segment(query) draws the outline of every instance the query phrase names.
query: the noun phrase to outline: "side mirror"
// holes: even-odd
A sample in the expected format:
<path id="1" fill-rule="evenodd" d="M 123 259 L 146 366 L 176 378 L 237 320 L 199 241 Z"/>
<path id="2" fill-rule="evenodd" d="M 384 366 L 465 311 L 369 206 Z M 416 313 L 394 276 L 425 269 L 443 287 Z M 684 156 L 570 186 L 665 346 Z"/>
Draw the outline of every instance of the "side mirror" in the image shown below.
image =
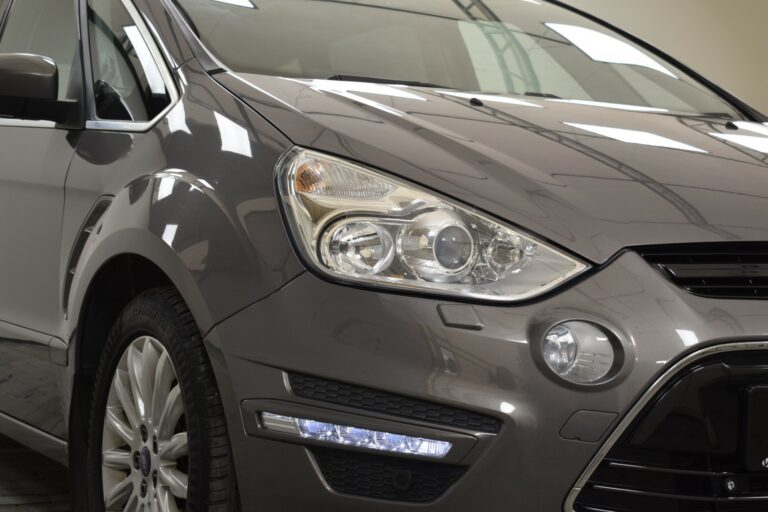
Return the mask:
<path id="1" fill-rule="evenodd" d="M 52 60 L 43 56 L 28 54 L 15 53 L 11 54 L 0 54 L 0 96 L 56 102 L 58 95 L 58 68 Z"/>

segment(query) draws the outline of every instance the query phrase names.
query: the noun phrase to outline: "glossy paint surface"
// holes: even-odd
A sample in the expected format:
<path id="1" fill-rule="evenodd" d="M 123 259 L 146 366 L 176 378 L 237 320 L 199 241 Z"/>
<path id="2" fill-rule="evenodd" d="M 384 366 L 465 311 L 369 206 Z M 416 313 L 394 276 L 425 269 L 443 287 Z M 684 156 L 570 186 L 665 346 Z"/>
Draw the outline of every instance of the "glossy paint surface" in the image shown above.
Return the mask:
<path id="1" fill-rule="evenodd" d="M 203 332 L 238 309 L 267 295 L 302 271 L 285 236 L 273 191 L 273 167 L 289 143 L 259 116 L 221 88 L 192 62 L 177 71 L 183 79 L 183 98 L 159 124 L 145 134 L 92 131 L 84 133 L 71 166 L 67 186 L 69 200 L 65 230 L 74 234 L 96 200 L 106 194 L 115 198 L 83 251 L 72 290 L 70 319 L 76 319 L 90 279 L 109 258 L 126 253 L 135 253 L 152 261 L 189 293 L 187 299 Z"/>
<path id="2" fill-rule="evenodd" d="M 48 356 L 48 345 L 59 315 L 59 279 L 58 266 L 61 241 L 61 217 L 64 206 L 64 185 L 68 164 L 74 152 L 73 144 L 77 135 L 67 131 L 34 126 L 26 127 L 3 126 L 0 119 L 0 153 L 7 155 L 0 164 L 0 237 L 3 241 L 0 251 L 0 327 L 0 359 L 2 366 L 0 377 L 0 412 L 60 436 L 66 433 L 58 392 L 57 369 Z"/>
<path id="3" fill-rule="evenodd" d="M 512 502 L 515 510 L 530 512 L 562 510 L 565 496 L 608 435 L 604 431 L 595 443 L 563 438 L 561 431 L 577 411 L 596 411 L 623 416 L 645 389 L 682 355 L 719 342 L 768 338 L 768 315 L 762 301 L 723 301 L 695 297 L 674 287 L 635 254 L 628 252 L 588 279 L 550 299 L 522 307 L 472 306 L 484 326 L 481 331 L 447 327 L 437 309 L 444 301 L 388 295 L 325 283 L 306 273 L 284 289 L 216 327 L 209 336 L 216 371 L 226 377 L 221 389 L 230 404 L 252 397 L 286 400 L 309 407 L 312 403 L 287 393 L 280 368 L 466 408 L 499 418 L 505 423 L 498 437 L 473 433 L 481 440 L 464 461 L 472 468 L 443 498 L 423 510 L 442 511 L 475 510 L 481 501 L 484 511 L 508 511 Z M 238 462 L 248 468 L 240 477 L 243 503 L 268 504 L 277 510 L 304 510 L 314 506 L 324 510 L 355 511 L 410 510 L 409 506 L 343 497 L 327 491 L 302 447 L 246 436 L 239 431 L 230 433 Z M 573 386 L 558 379 L 544 366 L 540 353 L 545 331 L 568 319 L 595 322 L 611 330 L 620 341 L 626 359 L 622 371 L 608 383 L 590 387 Z M 290 322 L 274 322 L 286 309 L 295 312 Z M 270 464 L 252 462 L 266 456 Z M 253 325 L 261 326 L 258 332 L 250 332 Z"/>
<path id="4" fill-rule="evenodd" d="M 296 143 L 354 159 L 433 188 L 546 237 L 595 262 L 603 262 L 626 246 L 679 242 L 764 240 L 767 235 L 763 219 L 768 212 L 765 190 L 768 185 L 768 125 L 746 122 L 729 123 L 723 119 L 637 111 L 631 107 L 506 96 L 482 95 L 483 107 L 470 104 L 473 95 L 447 90 L 326 81 L 306 81 L 254 75 L 227 75 L 215 77 L 275 122 Z M 746 209 L 755 215 L 742 215 Z"/>
<path id="5" fill-rule="evenodd" d="M 81 373 L 78 332 L 95 278 L 116 258 L 136 255 L 155 265 L 182 294 L 206 340 L 227 415 L 244 510 L 327 510 L 356 512 L 410 510 L 413 506 L 337 495 L 328 488 L 304 447 L 246 433 L 249 420 L 240 406 L 247 401 L 288 401 L 297 416 L 318 406 L 289 394 L 283 371 L 294 371 L 477 411 L 504 421 L 499 435 L 456 431 L 477 441 L 461 460 L 472 468 L 443 498 L 420 508 L 436 512 L 474 510 L 535 512 L 560 510 L 569 491 L 611 430 L 592 443 L 563 438 L 561 431 L 577 411 L 596 411 L 621 418 L 652 381 L 681 356 L 714 343 L 768 338 L 768 314 L 763 301 L 705 299 L 685 293 L 660 276 L 630 248 L 637 245 L 768 239 L 768 126 L 746 121 L 639 111 L 621 106 L 490 95 L 478 96 L 439 89 L 303 80 L 210 71 L 216 64 L 165 1 L 137 0 L 179 90 L 179 101 L 147 129 L 63 129 L 50 125 L 26 126 L 0 119 L 0 149 L 14 157 L 0 160 L 0 354 L 0 412 L 32 427 L 26 435 L 41 439 L 75 437 L 67 428 L 74 383 Z M 281 155 L 295 144 L 344 157 L 415 182 L 520 226 L 596 264 L 592 274 L 541 299 L 524 304 L 493 306 L 363 290 L 322 280 L 305 270 L 288 237 L 275 193 L 274 168 Z M 612 332 L 623 354 L 623 366 L 610 381 L 588 388 L 563 383 L 546 368 L 539 347 L 548 328 L 569 319 L 596 322 Z M 424 428 L 380 414 L 366 413 L 366 422 L 402 422 L 409 430 Z M 87 225 L 95 207 L 108 198 L 95 226 Z M 20 406 L 23 401 L 40 405 L 36 415 Z M 333 410 L 341 423 L 350 410 Z"/>

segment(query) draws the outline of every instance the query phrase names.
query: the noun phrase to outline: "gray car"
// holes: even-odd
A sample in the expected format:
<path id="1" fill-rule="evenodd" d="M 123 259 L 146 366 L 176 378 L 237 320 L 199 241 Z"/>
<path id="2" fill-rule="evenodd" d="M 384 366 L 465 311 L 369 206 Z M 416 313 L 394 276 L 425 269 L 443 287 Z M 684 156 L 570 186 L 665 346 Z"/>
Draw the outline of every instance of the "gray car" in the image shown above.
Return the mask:
<path id="1" fill-rule="evenodd" d="M 676 61 L 613 27 L 551 0 L 0 0 L 0 432 L 70 466 L 73 511 L 282 511 L 749 512 L 768 508 L 768 119 Z"/>

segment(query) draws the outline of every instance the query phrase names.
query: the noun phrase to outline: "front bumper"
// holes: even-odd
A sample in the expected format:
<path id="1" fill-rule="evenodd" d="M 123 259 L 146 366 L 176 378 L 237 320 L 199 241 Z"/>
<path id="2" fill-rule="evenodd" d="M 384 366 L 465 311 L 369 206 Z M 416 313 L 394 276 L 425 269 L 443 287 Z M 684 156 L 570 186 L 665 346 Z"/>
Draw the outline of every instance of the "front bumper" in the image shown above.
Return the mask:
<path id="1" fill-rule="evenodd" d="M 556 511 L 564 509 L 567 497 L 612 431 L 654 381 L 685 355 L 712 344 L 768 338 L 768 311 L 762 301 L 705 299 L 688 294 L 667 281 L 636 254 L 628 251 L 596 274 L 546 300 L 522 306 L 456 306 L 457 323 L 440 316 L 437 307 L 450 301 L 372 292 L 328 283 L 306 273 L 279 291 L 217 326 L 206 338 L 226 408 L 244 510 L 369 512 L 413 509 L 415 502 L 348 495 L 324 477 L 319 453 L 294 440 L 266 435 L 259 429 L 257 413 L 272 405 L 300 416 L 324 415 L 370 426 L 396 427 L 474 438 L 473 444 L 452 464 L 466 468 L 444 494 L 419 504 L 424 511 Z M 611 382 L 593 387 L 574 386 L 557 380 L 537 360 L 543 332 L 558 322 L 577 319 L 595 322 L 612 330 L 621 341 L 625 354 L 623 369 Z M 451 426 L 338 403 L 323 402 L 291 393 L 285 382 L 289 374 L 314 376 L 480 414 L 501 421 L 498 433 L 484 432 L 465 425 Z M 588 421 L 568 422 L 575 416 Z"/>

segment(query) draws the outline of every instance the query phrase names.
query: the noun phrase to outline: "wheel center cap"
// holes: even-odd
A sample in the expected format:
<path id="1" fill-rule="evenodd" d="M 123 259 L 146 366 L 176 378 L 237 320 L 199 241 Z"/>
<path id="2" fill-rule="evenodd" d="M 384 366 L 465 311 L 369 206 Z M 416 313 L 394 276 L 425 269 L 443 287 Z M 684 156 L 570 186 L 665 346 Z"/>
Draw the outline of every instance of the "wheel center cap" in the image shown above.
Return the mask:
<path id="1" fill-rule="evenodd" d="M 141 452 L 140 459 L 140 465 L 141 471 L 144 477 L 146 477 L 150 474 L 151 470 L 152 463 L 150 450 L 146 447 L 144 447 Z"/>

